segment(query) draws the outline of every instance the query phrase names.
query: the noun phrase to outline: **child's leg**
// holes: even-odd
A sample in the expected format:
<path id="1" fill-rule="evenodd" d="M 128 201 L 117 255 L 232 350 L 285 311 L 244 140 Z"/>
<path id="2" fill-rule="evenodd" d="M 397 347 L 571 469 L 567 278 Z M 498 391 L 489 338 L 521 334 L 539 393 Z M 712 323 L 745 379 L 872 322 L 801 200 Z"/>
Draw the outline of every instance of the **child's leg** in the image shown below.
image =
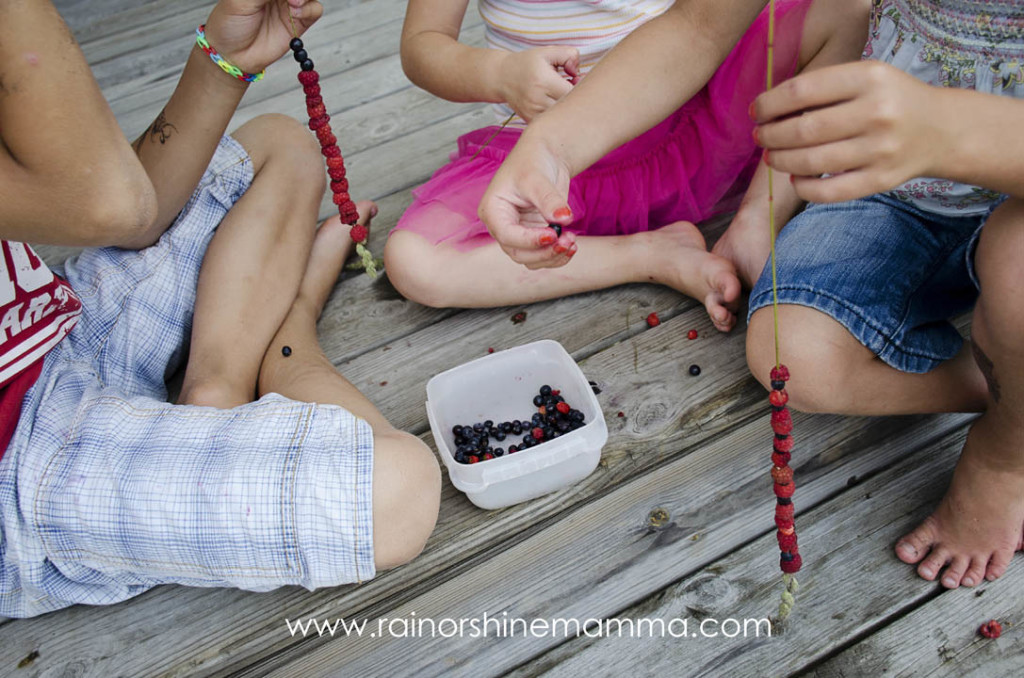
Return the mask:
<path id="1" fill-rule="evenodd" d="M 870 0 L 815 0 L 807 11 L 801 41 L 797 73 L 859 59 L 868 36 Z M 768 192 L 766 166 L 762 162 L 750 184 L 742 204 L 730 226 L 714 246 L 712 252 L 733 262 L 745 287 L 751 288 L 760 275 L 768 256 L 770 245 L 768 222 Z M 774 189 L 776 228 L 780 229 L 798 210 L 802 203 L 791 186 L 788 174 L 775 172 Z"/>
<path id="2" fill-rule="evenodd" d="M 323 167 L 316 140 L 300 123 L 283 116 L 269 115 L 254 119 L 237 130 L 232 136 L 243 145 L 253 162 L 254 178 L 250 187 L 223 219 L 205 254 L 198 283 L 190 355 L 179 402 L 228 408 L 253 400 L 259 368 L 265 349 L 291 306 L 307 261 L 325 181 Z"/>
<path id="3" fill-rule="evenodd" d="M 436 307 L 490 307 L 534 302 L 634 282 L 646 282 L 664 284 L 704 303 L 717 328 L 727 332 L 735 323 L 735 311 L 740 289 L 733 266 L 725 260 L 707 252 L 703 237 L 693 224 L 679 222 L 656 230 L 625 236 L 578 237 L 579 251 L 568 264 L 556 269 L 530 270 L 512 261 L 494 241 L 465 252 L 444 244 L 434 245 L 416 233 L 402 230 L 393 232 L 385 249 L 385 262 L 390 280 L 403 295 L 417 302 Z"/>
<path id="4" fill-rule="evenodd" d="M 439 466 L 430 449 L 415 436 L 396 430 L 366 398 L 338 372 L 321 350 L 316 333 L 316 322 L 352 247 L 347 228 L 332 218 L 318 231 L 298 294 L 287 316 L 266 352 L 259 376 L 259 394 L 275 392 L 300 401 L 339 405 L 368 422 L 373 430 L 374 450 L 373 486 L 373 537 L 375 562 L 378 569 L 387 569 L 409 561 L 421 551 L 433 529 L 438 513 L 440 490 Z M 291 349 L 287 358 L 281 351 L 285 345 Z"/>
<path id="5" fill-rule="evenodd" d="M 1024 271 L 1019 264 L 1024 256 L 1024 200 L 1009 200 L 993 213 L 982 231 L 975 259 L 981 292 L 974 315 L 972 328 L 976 361 L 987 380 L 987 410 L 972 427 L 950 487 L 935 513 L 897 543 L 896 554 L 907 563 L 919 563 L 918 572 L 929 581 L 937 577 L 940 569 L 949 563 L 941 582 L 948 588 L 980 584 L 982 578 L 995 579 L 1004 573 L 1015 550 L 1020 550 L 1024 523 L 1024 344 L 1024 305 L 1020 291 L 1024 285 Z"/>

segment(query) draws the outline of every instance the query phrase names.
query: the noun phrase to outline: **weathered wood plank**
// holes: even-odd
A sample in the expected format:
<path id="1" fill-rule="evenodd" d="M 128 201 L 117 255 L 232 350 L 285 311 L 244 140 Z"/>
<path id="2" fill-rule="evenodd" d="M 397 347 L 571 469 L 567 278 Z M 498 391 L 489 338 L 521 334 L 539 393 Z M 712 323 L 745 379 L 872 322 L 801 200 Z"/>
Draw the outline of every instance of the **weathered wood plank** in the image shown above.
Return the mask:
<path id="1" fill-rule="evenodd" d="M 978 676 L 976 677 L 1024 675 L 1024 598 L 1020 594 L 1024 587 L 1024 569 L 1018 558 L 1003 578 L 975 589 L 946 592 L 880 629 L 862 641 L 848 648 L 807 674 L 816 678 L 837 678 L 853 676 Z M 978 626 L 990 619 L 1001 620 L 1004 634 L 997 640 L 985 639 L 978 634 Z"/>
<path id="2" fill-rule="evenodd" d="M 754 605 L 737 604 L 734 616 L 765 617 L 774 607 L 778 577 L 770 488 L 763 449 L 767 425 L 756 420 L 619 487 L 538 532 L 413 599 L 379 610 L 389 618 L 467 619 L 507 614 L 521 619 L 584 619 L 610 616 L 682 577 L 691 575 L 753 539 L 769 533 L 756 549 L 744 549 L 719 568 L 737 590 L 751 590 Z M 906 457 L 908 449 L 928 448 L 918 455 L 915 480 L 940 478 L 963 437 L 959 431 L 942 445 L 946 453 L 937 457 L 932 447 L 940 432 L 959 427 L 964 418 L 868 421 L 834 417 L 798 417 L 797 430 L 801 432 L 797 471 L 800 484 L 800 507 L 826 503 L 822 513 L 838 522 L 817 530 L 815 517 L 799 520 L 805 537 L 802 551 L 815 565 L 799 608 L 805 616 L 831 612 L 835 592 L 814 586 L 841 544 L 858 548 L 864 534 L 846 512 L 831 509 L 860 501 L 864 494 L 858 486 L 837 501 L 830 498 L 845 489 L 850 476 L 867 477 Z M 396 665 L 416 676 L 460 676 L 499 675 L 562 641 L 555 638 L 503 637 L 362 637 L 308 641 L 284 664 L 279 656 L 245 673 L 249 675 L 318 675 L 343 667 L 354 676 L 384 676 Z M 759 650 L 757 644 L 740 653 L 718 646 L 722 655 L 698 664 L 692 675 L 705 675 L 719 663 L 734 662 L 727 675 L 759 675 L 775 661 L 784 663 L 814 656 L 814 645 L 795 651 L 788 637 L 751 663 L 742 658 Z M 678 675 L 678 658 L 653 658 L 650 644 L 609 671 L 599 660 L 563 675 L 622 675 L 634 667 L 662 661 L 661 669 L 647 675 Z M 932 587 L 916 580 L 908 568 L 896 569 L 885 550 L 863 548 L 856 565 L 885 571 L 887 585 L 902 576 L 906 596 Z M 935 493 L 913 491 L 899 501 L 889 495 L 903 490 L 871 481 L 870 488 L 881 495 L 873 509 L 894 503 L 896 510 L 877 513 L 901 522 Z M 877 606 L 886 596 L 865 596 L 863 586 L 847 594 Z M 807 638 L 827 646 L 813 622 L 807 625 Z M 653 524 L 648 516 L 658 509 L 668 514 Z M 896 477 L 907 473 L 905 464 Z"/>
<path id="3" fill-rule="evenodd" d="M 873 627 L 935 597 L 939 586 L 922 580 L 890 552 L 895 540 L 924 516 L 942 494 L 966 434 L 961 429 L 933 444 L 924 446 L 879 475 L 798 517 L 806 565 L 800 576 L 801 591 L 793 614 L 784 626 L 776 626 L 771 638 L 710 638 L 694 636 L 694 627 L 686 639 L 604 637 L 597 639 L 572 639 L 551 653 L 536 658 L 512 674 L 521 678 L 543 674 L 547 676 L 616 675 L 642 662 L 647 675 L 733 676 L 737 675 L 788 676 L 801 671 L 842 645 L 871 632 Z M 770 534 L 616 615 L 621 618 L 687 619 L 695 626 L 703 619 L 758 618 L 774 612 L 780 591 L 776 538 Z M 928 623 L 903 627 L 898 643 L 930 642 L 938 619 L 933 615 Z M 849 664 L 837 663 L 838 675 L 890 675 L 885 657 L 879 656 L 863 670 Z M 960 601 L 977 599 L 974 591 L 963 589 L 942 594 L 941 598 Z M 997 582 L 978 589 L 1010 592 L 1010 582 Z"/>

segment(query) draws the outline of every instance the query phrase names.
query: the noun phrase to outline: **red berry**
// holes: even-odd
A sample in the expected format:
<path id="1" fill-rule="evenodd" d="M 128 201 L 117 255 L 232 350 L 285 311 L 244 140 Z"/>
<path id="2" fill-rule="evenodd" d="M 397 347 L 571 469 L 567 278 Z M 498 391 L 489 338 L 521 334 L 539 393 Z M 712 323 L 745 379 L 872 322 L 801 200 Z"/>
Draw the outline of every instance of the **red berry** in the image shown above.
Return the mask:
<path id="1" fill-rule="evenodd" d="M 322 155 L 326 158 L 341 157 L 340 148 L 336 145 L 332 145 L 330 146 L 322 147 L 321 150 Z"/>
<path id="2" fill-rule="evenodd" d="M 780 530 L 788 530 L 792 531 L 794 527 L 794 522 L 792 518 L 787 518 L 776 516 L 775 519 L 775 523 Z"/>
<path id="3" fill-rule="evenodd" d="M 784 466 L 788 464 L 791 458 L 791 454 L 788 452 L 773 452 L 771 458 L 773 465 L 778 466 Z"/>
<path id="4" fill-rule="evenodd" d="M 494 455 L 491 453 L 484 453 L 481 458 L 482 460 L 486 460 L 493 459 Z"/>
<path id="5" fill-rule="evenodd" d="M 346 173 L 344 168 L 340 168 L 334 169 L 328 168 L 328 173 L 332 180 L 339 181 L 346 178 Z"/>
<path id="6" fill-rule="evenodd" d="M 986 638 L 995 639 L 1000 637 L 1002 630 L 1001 624 L 996 620 L 991 620 L 981 625 L 979 629 L 979 633 Z"/>
<path id="7" fill-rule="evenodd" d="M 306 101 L 307 109 L 318 105 L 323 104 L 323 98 L 319 94 L 313 95 L 306 95 Z"/>
<path id="8" fill-rule="evenodd" d="M 797 543 L 797 535 L 794 533 L 790 534 L 786 534 L 778 530 L 777 535 L 778 543 L 781 551 L 789 552 L 793 552 L 798 548 Z"/>
<path id="9" fill-rule="evenodd" d="M 328 147 L 326 146 L 336 145 L 337 141 L 336 137 L 332 132 L 329 126 L 315 130 L 317 137 L 322 147 Z"/>
<path id="10" fill-rule="evenodd" d="M 790 374 L 788 368 L 784 365 L 780 365 L 771 369 L 770 375 L 770 379 L 774 381 L 778 380 L 787 381 L 790 379 Z"/>
<path id="11" fill-rule="evenodd" d="M 776 519 L 781 519 L 791 521 L 793 520 L 795 511 L 793 503 L 785 504 L 780 504 L 776 503 L 775 512 Z"/>
<path id="12" fill-rule="evenodd" d="M 323 103 L 313 105 L 307 105 L 307 110 L 308 116 L 312 119 L 318 118 L 322 116 L 326 116 L 327 112 L 326 108 Z"/>
<path id="13" fill-rule="evenodd" d="M 543 430 L 539 427 L 532 428 L 531 434 L 535 440 L 541 440 L 544 436 Z"/>
<path id="14" fill-rule="evenodd" d="M 480 459 L 476 456 L 474 455 L 470 455 L 466 457 L 466 462 L 469 464 L 473 464 L 477 463 Z"/>
<path id="15" fill-rule="evenodd" d="M 330 115 L 324 114 L 310 119 L 308 125 L 310 129 L 315 131 L 325 127 L 329 125 Z"/>
<path id="16" fill-rule="evenodd" d="M 309 71 L 300 71 L 298 74 L 298 78 L 303 87 L 317 84 L 319 80 L 319 74 L 314 70 Z"/>
<path id="17" fill-rule="evenodd" d="M 621 418 L 625 417 L 625 416 L 624 412 L 620 411 L 617 414 L 617 416 Z"/>
<path id="18" fill-rule="evenodd" d="M 348 192 L 349 186 L 347 179 L 343 179 L 334 181 L 331 182 L 330 186 L 332 193 Z"/>
<path id="19" fill-rule="evenodd" d="M 487 349 L 487 353 L 489 354 L 493 354 L 495 351 L 496 350 L 492 347 L 490 347 Z"/>
<path id="20" fill-rule="evenodd" d="M 340 207 L 340 206 L 344 205 L 351 200 L 349 193 L 334 193 L 332 197 L 333 202 Z"/>
<path id="21" fill-rule="evenodd" d="M 773 448 L 776 452 L 785 453 L 791 452 L 793 448 L 793 438 L 787 434 L 786 437 L 781 439 L 777 437 L 774 439 Z"/>
<path id="22" fill-rule="evenodd" d="M 793 469 L 785 465 L 783 466 L 773 466 L 771 470 L 771 475 L 775 483 L 781 485 L 786 485 L 792 482 L 793 478 Z"/>
<path id="23" fill-rule="evenodd" d="M 780 407 L 785 406 L 788 401 L 788 394 L 785 390 L 779 391 L 773 391 L 770 394 L 769 398 L 771 406 Z"/>
<path id="24" fill-rule="evenodd" d="M 344 169 L 344 159 L 339 155 L 335 157 L 326 157 L 326 163 L 327 167 L 331 169 Z"/>
<path id="25" fill-rule="evenodd" d="M 312 97 L 319 96 L 321 93 L 320 85 L 316 84 L 310 85 L 304 85 L 303 90 L 307 97 Z"/>
<path id="26" fill-rule="evenodd" d="M 697 330 L 693 329 L 690 329 L 687 334 L 687 338 L 690 340 L 694 340 L 698 338 L 698 334 Z"/>
<path id="27" fill-rule="evenodd" d="M 793 574 L 797 573 L 801 569 L 802 563 L 801 557 L 798 553 L 793 555 L 793 559 L 788 561 L 784 559 L 780 558 L 780 568 L 784 573 Z"/>
<path id="28" fill-rule="evenodd" d="M 652 313 L 647 316 L 646 321 L 649 327 L 654 327 L 660 325 L 660 320 L 657 313 Z"/>
<path id="29" fill-rule="evenodd" d="M 350 236 L 353 241 L 359 243 L 365 242 L 365 241 L 368 236 L 368 230 L 363 224 L 355 224 L 350 231 Z"/>
<path id="30" fill-rule="evenodd" d="M 793 427 L 792 418 L 787 408 L 780 411 L 773 411 L 771 417 L 771 423 L 773 431 L 777 434 L 787 434 L 791 433 Z"/>
<path id="31" fill-rule="evenodd" d="M 558 389 L 552 389 L 551 394 L 553 396 L 559 396 L 560 394 L 560 390 Z"/>
<path id="32" fill-rule="evenodd" d="M 556 404 L 556 409 L 559 413 L 563 414 L 567 414 L 570 412 L 571 408 L 568 403 L 564 402 L 560 402 Z"/>
<path id="33" fill-rule="evenodd" d="M 794 493 L 795 487 L 795 483 L 791 482 L 790 483 L 783 485 L 777 483 L 773 484 L 774 495 L 780 498 L 790 498 Z"/>

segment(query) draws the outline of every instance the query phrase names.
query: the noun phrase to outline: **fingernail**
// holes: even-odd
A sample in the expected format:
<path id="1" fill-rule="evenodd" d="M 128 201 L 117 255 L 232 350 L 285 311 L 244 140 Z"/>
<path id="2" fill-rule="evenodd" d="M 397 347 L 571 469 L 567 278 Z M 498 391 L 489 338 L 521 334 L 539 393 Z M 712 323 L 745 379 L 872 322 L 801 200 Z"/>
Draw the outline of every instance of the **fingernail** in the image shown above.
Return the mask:
<path id="1" fill-rule="evenodd" d="M 567 251 L 565 247 L 561 245 L 556 245 L 554 246 L 553 251 L 557 254 L 562 254 L 566 252 Z"/>
<path id="2" fill-rule="evenodd" d="M 770 165 L 770 153 L 768 149 L 765 149 L 763 153 L 763 158 L 765 163 Z"/>
<path id="3" fill-rule="evenodd" d="M 749 105 L 748 114 L 751 120 L 755 120 L 755 103 L 753 102 Z"/>
<path id="4" fill-rule="evenodd" d="M 796 176 L 791 174 L 789 178 L 790 182 L 795 185 Z"/>
<path id="5" fill-rule="evenodd" d="M 559 208 L 555 210 L 554 215 L 555 219 L 571 218 L 572 214 L 571 210 L 568 206 L 564 206 Z"/>
<path id="6" fill-rule="evenodd" d="M 552 244 L 557 239 L 554 233 L 548 232 L 540 235 L 539 239 L 539 243 L 544 246 Z"/>
<path id="7" fill-rule="evenodd" d="M 752 130 L 752 136 L 755 144 L 760 146 L 759 133 L 759 127 L 755 126 Z"/>

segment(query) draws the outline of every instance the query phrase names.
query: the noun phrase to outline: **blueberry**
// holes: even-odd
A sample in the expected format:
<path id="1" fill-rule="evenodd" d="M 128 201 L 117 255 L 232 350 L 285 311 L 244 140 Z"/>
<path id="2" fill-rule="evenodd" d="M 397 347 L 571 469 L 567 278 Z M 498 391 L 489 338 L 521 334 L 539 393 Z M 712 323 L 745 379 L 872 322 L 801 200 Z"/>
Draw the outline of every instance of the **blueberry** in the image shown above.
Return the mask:
<path id="1" fill-rule="evenodd" d="M 535 413 L 532 418 L 532 422 L 529 426 L 523 428 L 532 428 L 533 425 L 537 425 L 542 423 L 545 417 L 539 413 Z"/>
<path id="2" fill-rule="evenodd" d="M 494 439 L 499 442 L 505 440 L 506 436 L 506 434 L 500 430 L 493 434 Z"/>
<path id="3" fill-rule="evenodd" d="M 485 428 L 489 429 L 493 428 L 494 424 L 493 420 L 486 420 L 483 424 Z"/>
<path id="4" fill-rule="evenodd" d="M 551 395 L 552 389 L 549 385 L 542 385 L 539 391 L 540 395 L 544 397 L 547 397 Z"/>
<path id="5" fill-rule="evenodd" d="M 566 421 L 561 421 L 556 425 L 556 429 L 560 432 L 564 433 L 570 430 L 570 423 Z"/>
<path id="6" fill-rule="evenodd" d="M 509 432 L 515 435 L 520 435 L 522 432 L 522 426 L 520 422 L 516 421 L 510 427 Z"/>
<path id="7" fill-rule="evenodd" d="M 542 396 L 538 395 L 533 398 L 533 403 L 535 407 L 540 407 L 544 405 L 544 399 Z"/>
<path id="8" fill-rule="evenodd" d="M 571 421 L 570 426 L 571 430 L 575 430 L 581 428 L 586 425 L 584 422 L 580 421 Z"/>
<path id="9" fill-rule="evenodd" d="M 303 44 L 302 40 L 296 37 L 291 40 L 289 46 L 292 51 L 297 51 L 303 49 Z"/>
<path id="10" fill-rule="evenodd" d="M 532 435 L 528 434 L 522 438 L 523 445 L 525 446 L 529 446 L 529 441 L 533 440 Z"/>
<path id="11" fill-rule="evenodd" d="M 771 386 L 773 390 L 780 391 L 785 389 L 786 382 L 782 380 L 771 380 Z"/>
<path id="12" fill-rule="evenodd" d="M 463 427 L 459 425 L 457 425 L 452 428 L 452 432 L 454 436 L 459 437 L 463 435 Z"/>
<path id="13" fill-rule="evenodd" d="M 542 428 L 544 439 L 551 438 L 554 431 L 551 426 L 545 426 Z"/>
<path id="14" fill-rule="evenodd" d="M 556 234 L 556 237 L 560 237 L 562 233 L 562 226 L 556 223 L 549 223 L 548 226 L 554 230 Z"/>
<path id="15" fill-rule="evenodd" d="M 518 447 L 514 445 L 510 445 L 508 449 L 508 454 L 512 454 L 518 451 Z"/>
<path id="16" fill-rule="evenodd" d="M 581 421 L 585 420 L 585 415 L 579 410 L 571 409 L 568 416 L 569 416 L 570 420 Z"/>
<path id="17" fill-rule="evenodd" d="M 520 425 L 522 429 L 527 430 L 532 427 L 531 426 L 531 422 L 529 421 L 524 420 L 520 422 Z"/>
<path id="18" fill-rule="evenodd" d="M 494 448 L 493 453 L 495 457 L 500 457 L 504 455 L 504 449 L 500 447 L 496 448 Z"/>
<path id="19" fill-rule="evenodd" d="M 499 427 L 500 430 L 505 433 L 508 433 L 512 431 L 512 423 L 507 421 L 500 424 Z"/>
<path id="20" fill-rule="evenodd" d="M 689 374 L 692 376 L 697 376 L 701 374 L 701 369 L 698 365 L 694 364 L 689 367 Z"/>
<path id="21" fill-rule="evenodd" d="M 472 428 L 475 432 L 480 433 L 484 431 L 485 425 L 482 423 L 475 423 Z"/>
<path id="22" fill-rule="evenodd" d="M 781 552 L 780 557 L 781 555 L 781 560 L 788 562 L 793 560 L 794 559 L 794 555 L 792 553 L 788 552 Z"/>
<path id="23" fill-rule="evenodd" d="M 304 71 L 311 71 L 314 69 L 314 65 L 313 61 L 307 58 L 305 61 L 301 62 L 301 69 Z"/>
<path id="24" fill-rule="evenodd" d="M 308 55 L 306 50 L 300 48 L 299 50 L 295 51 L 293 55 L 296 61 L 300 63 L 304 62 L 308 59 Z"/>
<path id="25" fill-rule="evenodd" d="M 290 346 L 283 346 L 282 349 L 282 354 L 284 357 L 288 357 L 292 354 L 292 350 Z"/>

